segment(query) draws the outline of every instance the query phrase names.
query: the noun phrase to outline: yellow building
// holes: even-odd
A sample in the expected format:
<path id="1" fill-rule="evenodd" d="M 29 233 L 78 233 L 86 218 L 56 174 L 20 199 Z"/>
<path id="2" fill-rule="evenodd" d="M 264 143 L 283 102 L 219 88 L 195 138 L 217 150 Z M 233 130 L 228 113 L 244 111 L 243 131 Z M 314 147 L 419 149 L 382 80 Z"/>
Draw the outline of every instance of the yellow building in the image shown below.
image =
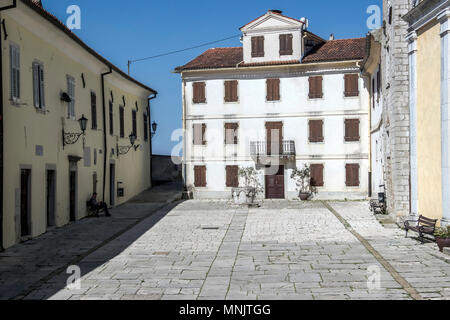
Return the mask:
<path id="1" fill-rule="evenodd" d="M 450 40 L 450 0 L 423 0 L 416 1 L 414 7 L 403 17 L 409 24 L 408 43 L 410 74 L 410 120 L 411 188 L 411 207 L 412 215 L 416 216 L 420 214 L 431 218 L 440 219 L 443 224 L 450 223 L 450 102 L 449 98 L 450 78 L 450 54 L 449 50 Z"/>
<path id="2" fill-rule="evenodd" d="M 156 97 L 157 92 L 127 75 L 84 43 L 35 0 L 0 0 L 1 37 L 0 44 L 2 80 L 0 84 L 1 100 L 0 119 L 0 157 L 3 168 L 0 183 L 3 189 L 0 216 L 0 248 L 7 248 L 19 242 L 44 233 L 51 227 L 58 227 L 87 216 L 86 203 L 94 191 L 98 192 L 99 198 L 112 206 L 119 205 L 151 186 L 150 174 L 151 135 L 149 130 L 150 116 L 150 100 Z M 87 127 L 83 136 L 79 120 L 84 116 L 87 120 Z M 136 140 L 132 147 L 131 140 Z"/>

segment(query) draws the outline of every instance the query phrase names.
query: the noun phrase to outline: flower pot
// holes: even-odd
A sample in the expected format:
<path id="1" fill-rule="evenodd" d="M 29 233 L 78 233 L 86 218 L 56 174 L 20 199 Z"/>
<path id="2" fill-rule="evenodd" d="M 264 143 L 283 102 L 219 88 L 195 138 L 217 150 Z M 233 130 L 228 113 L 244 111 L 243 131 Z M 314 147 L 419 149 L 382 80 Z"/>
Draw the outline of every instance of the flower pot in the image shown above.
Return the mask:
<path id="1" fill-rule="evenodd" d="M 311 195 L 310 193 L 300 193 L 299 196 L 302 201 L 307 201 Z"/>
<path id="2" fill-rule="evenodd" d="M 443 249 L 446 247 L 450 247 L 450 238 L 436 238 L 436 242 L 439 248 L 440 252 L 443 252 Z"/>

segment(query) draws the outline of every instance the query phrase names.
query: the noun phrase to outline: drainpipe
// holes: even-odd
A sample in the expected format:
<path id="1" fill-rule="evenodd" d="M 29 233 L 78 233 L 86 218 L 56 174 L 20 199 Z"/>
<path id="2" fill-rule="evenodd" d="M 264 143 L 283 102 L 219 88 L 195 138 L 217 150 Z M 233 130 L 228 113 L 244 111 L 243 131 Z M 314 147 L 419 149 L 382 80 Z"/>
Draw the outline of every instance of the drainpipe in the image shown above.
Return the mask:
<path id="1" fill-rule="evenodd" d="M 0 89 L 0 252 L 4 251 L 3 242 L 3 197 L 4 171 L 4 161 L 3 157 L 4 153 L 4 148 L 3 144 L 4 140 L 3 115 L 3 105 L 4 101 L 3 86 L 3 53 L 1 27 L 5 25 L 1 23 L 0 28 Z M 13 4 L 11 5 L 0 8 L 0 11 L 4 11 L 9 9 L 16 8 L 16 0 L 13 0 Z M 3 30 L 4 35 L 6 41 L 7 35 L 6 30 Z"/>
<path id="2" fill-rule="evenodd" d="M 187 129 L 187 121 L 186 116 L 187 118 L 186 101 L 186 93 L 185 95 L 186 87 L 186 82 L 183 76 L 183 73 L 181 73 L 182 78 L 183 78 L 182 82 L 182 111 L 183 141 L 183 159 L 182 163 L 183 167 L 183 191 L 186 192 L 188 191 L 186 182 L 187 176 L 187 155 L 186 151 L 187 145 L 186 139 Z"/>
<path id="3" fill-rule="evenodd" d="M 152 154 L 153 156 L 152 147 L 152 138 L 153 140 L 152 131 L 151 112 L 151 110 L 150 101 L 156 98 L 157 97 L 157 93 L 153 93 L 153 96 L 148 98 L 148 126 L 147 130 L 149 131 L 149 138 L 150 158 L 150 179 L 151 187 L 153 187 L 153 181 L 152 176 L 153 178 L 152 171 Z"/>
<path id="4" fill-rule="evenodd" d="M 102 191 L 103 193 L 102 197 L 104 202 L 106 203 L 105 198 L 106 178 L 107 156 L 107 148 L 106 117 L 106 113 L 105 92 L 105 85 L 104 80 L 105 76 L 111 74 L 112 70 L 111 66 L 109 66 L 109 71 L 101 74 L 102 97 L 102 101 L 103 121 L 103 125 L 104 147 L 104 151 L 103 178 L 103 187 Z"/>

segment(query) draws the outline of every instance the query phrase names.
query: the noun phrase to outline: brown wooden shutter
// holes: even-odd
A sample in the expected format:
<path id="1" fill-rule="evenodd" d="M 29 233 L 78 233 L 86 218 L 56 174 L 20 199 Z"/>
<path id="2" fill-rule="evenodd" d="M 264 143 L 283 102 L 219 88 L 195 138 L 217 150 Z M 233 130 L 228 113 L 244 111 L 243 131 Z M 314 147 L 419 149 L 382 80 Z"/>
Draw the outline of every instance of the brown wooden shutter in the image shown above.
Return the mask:
<path id="1" fill-rule="evenodd" d="M 202 145 L 204 144 L 204 140 L 205 130 L 206 129 L 205 124 L 194 124 L 193 127 L 193 141 L 194 145 Z"/>
<path id="2" fill-rule="evenodd" d="M 226 187 L 232 187 L 236 188 L 239 187 L 238 170 L 239 170 L 238 166 L 226 166 Z"/>
<path id="3" fill-rule="evenodd" d="M 280 79 L 267 79 L 266 83 L 267 89 L 267 98 L 266 96 L 267 101 L 279 101 L 280 99 Z"/>
<path id="4" fill-rule="evenodd" d="M 292 43 L 292 38 L 293 38 L 292 34 L 284 34 L 279 36 L 280 48 L 280 52 L 279 50 L 280 55 L 291 55 L 293 54 Z"/>
<path id="5" fill-rule="evenodd" d="M 225 144 L 238 144 L 238 142 L 237 131 L 239 126 L 238 123 L 225 123 Z"/>
<path id="6" fill-rule="evenodd" d="M 194 82 L 193 85 L 193 102 L 196 103 L 206 103 L 206 99 L 205 90 L 206 85 L 205 82 Z"/>
<path id="7" fill-rule="evenodd" d="M 321 76 L 311 76 L 313 77 L 309 77 L 309 98 L 311 99 L 322 98 L 323 96 L 323 87 L 322 89 L 323 77 Z"/>
<path id="8" fill-rule="evenodd" d="M 347 97 L 358 96 L 359 94 L 359 88 L 358 81 L 359 77 L 358 74 L 347 74 L 344 76 L 345 82 L 345 90 L 344 95 Z"/>
<path id="9" fill-rule="evenodd" d="M 206 145 L 206 124 L 202 124 L 202 144 L 205 145 Z"/>
<path id="10" fill-rule="evenodd" d="M 238 100 L 238 93 L 237 91 L 238 81 L 236 80 L 232 81 L 225 81 L 225 102 L 237 102 Z"/>
<path id="11" fill-rule="evenodd" d="M 206 166 L 195 166 L 194 169 L 194 183 L 196 187 L 206 187 Z"/>
<path id="12" fill-rule="evenodd" d="M 230 102 L 231 100 L 230 87 L 230 83 L 229 81 L 225 81 L 224 84 L 225 94 L 224 101 L 226 102 Z"/>
<path id="13" fill-rule="evenodd" d="M 252 57 L 264 57 L 264 38 L 263 36 L 259 36 L 257 37 L 253 37 L 251 38 L 252 46 Z"/>
<path id="14" fill-rule="evenodd" d="M 360 186 L 359 175 L 359 164 L 347 164 L 346 167 L 346 186 L 351 187 L 358 187 Z"/>
<path id="15" fill-rule="evenodd" d="M 309 128 L 310 134 L 309 141 L 312 142 L 322 142 L 324 141 L 323 132 L 323 120 L 310 120 L 309 123 Z"/>
<path id="16" fill-rule="evenodd" d="M 324 186 L 323 173 L 324 165 L 322 164 L 312 164 L 310 165 L 311 175 L 311 185 L 317 187 L 322 187 Z"/>
<path id="17" fill-rule="evenodd" d="M 360 120 L 358 119 L 346 119 L 345 122 L 345 141 L 348 142 L 356 141 L 360 141 L 359 130 Z"/>

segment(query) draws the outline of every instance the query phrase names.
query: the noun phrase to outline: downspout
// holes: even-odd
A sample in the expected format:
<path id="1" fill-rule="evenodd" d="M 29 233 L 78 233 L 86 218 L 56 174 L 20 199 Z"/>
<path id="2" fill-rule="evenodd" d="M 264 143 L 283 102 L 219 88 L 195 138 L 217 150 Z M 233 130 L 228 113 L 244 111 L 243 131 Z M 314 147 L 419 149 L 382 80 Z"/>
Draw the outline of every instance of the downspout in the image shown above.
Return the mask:
<path id="1" fill-rule="evenodd" d="M 152 171 L 153 173 L 152 164 L 152 158 L 153 154 L 152 149 L 152 141 L 153 137 L 152 132 L 151 111 L 151 108 L 150 101 L 156 98 L 157 97 L 157 93 L 153 93 L 153 96 L 148 98 L 148 127 L 147 129 L 149 133 L 149 138 L 150 158 L 150 187 L 153 187 L 153 176 Z"/>
<path id="2" fill-rule="evenodd" d="M 184 78 L 182 81 L 182 112 L 183 140 L 183 159 L 182 163 L 183 167 L 183 191 L 186 192 L 188 191 L 186 182 L 187 176 L 187 161 L 186 163 L 187 157 L 186 149 L 187 147 L 186 137 L 187 129 L 187 121 L 186 116 L 187 118 L 186 103 L 186 97 L 185 92 L 186 82 Z M 181 74 L 181 75 L 183 79 L 183 74 Z"/>
<path id="3" fill-rule="evenodd" d="M 112 73 L 112 69 L 110 65 L 109 67 L 109 71 L 101 74 L 102 97 L 102 101 L 103 121 L 103 128 L 104 144 L 103 159 L 104 157 L 103 170 L 103 187 L 102 191 L 103 193 L 102 197 L 104 202 L 106 203 L 105 198 L 106 178 L 107 156 L 107 144 L 106 113 L 105 92 L 105 88 L 104 77 Z"/>
<path id="4" fill-rule="evenodd" d="M 0 252 L 4 251 L 3 242 L 3 194 L 4 190 L 3 186 L 4 182 L 4 161 L 3 157 L 4 153 L 4 139 L 3 116 L 3 104 L 4 100 L 3 87 L 3 52 L 1 32 L 1 25 L 4 29 L 4 24 L 1 24 L 0 27 L 0 79 Z M 0 8 L 0 11 L 4 11 L 9 9 L 16 8 L 16 0 L 13 0 L 13 4 L 2 8 Z M 6 30 L 3 30 L 5 36 L 5 40 L 7 39 L 7 35 Z M 2 19 L 0 16 L 0 20 Z"/>

